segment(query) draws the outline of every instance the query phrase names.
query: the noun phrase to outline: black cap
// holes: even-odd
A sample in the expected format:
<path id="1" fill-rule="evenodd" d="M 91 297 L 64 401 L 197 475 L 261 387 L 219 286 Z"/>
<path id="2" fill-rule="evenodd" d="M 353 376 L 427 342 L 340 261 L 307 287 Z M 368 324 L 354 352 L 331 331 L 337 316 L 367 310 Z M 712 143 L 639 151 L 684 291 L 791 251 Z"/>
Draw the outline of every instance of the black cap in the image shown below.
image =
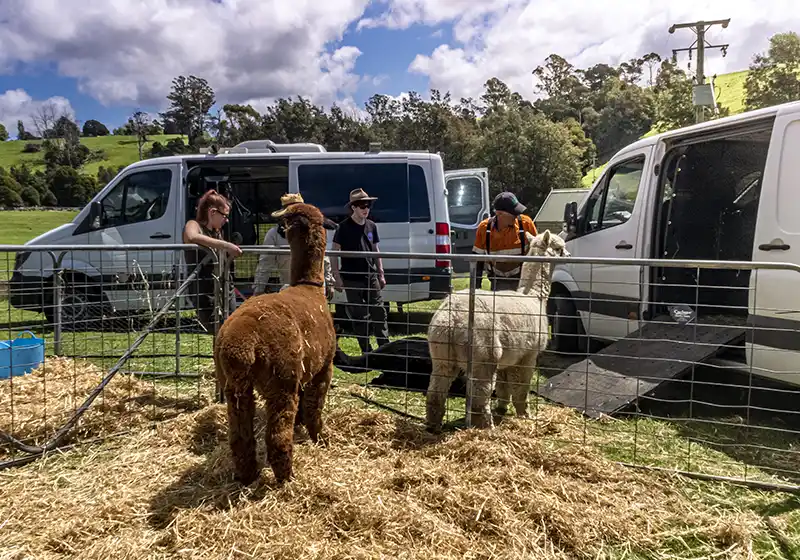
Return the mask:
<path id="1" fill-rule="evenodd" d="M 510 192 L 502 192 L 496 196 L 493 202 L 493 207 L 495 210 L 504 211 L 516 215 L 521 215 L 526 211 L 526 207 L 522 205 L 514 194 Z"/>

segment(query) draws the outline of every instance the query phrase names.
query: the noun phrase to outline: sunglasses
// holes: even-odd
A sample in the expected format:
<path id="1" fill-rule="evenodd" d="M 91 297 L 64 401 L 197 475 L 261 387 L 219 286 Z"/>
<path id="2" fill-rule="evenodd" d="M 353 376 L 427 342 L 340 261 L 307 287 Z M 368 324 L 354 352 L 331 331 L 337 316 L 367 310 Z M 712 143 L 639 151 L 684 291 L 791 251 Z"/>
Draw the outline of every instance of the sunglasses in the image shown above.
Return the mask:
<path id="1" fill-rule="evenodd" d="M 367 209 L 371 208 L 372 204 L 369 202 L 360 202 L 358 203 L 354 203 L 353 206 L 357 208 L 363 209 Z"/>
<path id="2" fill-rule="evenodd" d="M 223 218 L 228 219 L 229 219 L 229 214 L 225 213 L 220 210 L 216 208 L 214 208 L 212 209 L 223 217 Z"/>

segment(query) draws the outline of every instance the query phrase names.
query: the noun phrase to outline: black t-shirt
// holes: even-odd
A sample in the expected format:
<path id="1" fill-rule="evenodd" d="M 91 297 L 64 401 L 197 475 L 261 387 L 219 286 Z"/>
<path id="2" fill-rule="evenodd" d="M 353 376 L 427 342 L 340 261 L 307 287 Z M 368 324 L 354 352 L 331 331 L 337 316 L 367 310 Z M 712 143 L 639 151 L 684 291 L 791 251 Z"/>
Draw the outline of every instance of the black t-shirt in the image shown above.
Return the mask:
<path id="1" fill-rule="evenodd" d="M 380 243 L 376 224 L 368 218 L 363 225 L 357 224 L 350 216 L 340 224 L 334 235 L 333 242 L 338 243 L 343 251 L 357 251 L 374 252 L 376 244 Z M 377 272 L 377 264 L 373 258 L 348 258 L 342 257 L 340 270 L 342 274 L 355 275 L 366 275 L 369 271 Z"/>

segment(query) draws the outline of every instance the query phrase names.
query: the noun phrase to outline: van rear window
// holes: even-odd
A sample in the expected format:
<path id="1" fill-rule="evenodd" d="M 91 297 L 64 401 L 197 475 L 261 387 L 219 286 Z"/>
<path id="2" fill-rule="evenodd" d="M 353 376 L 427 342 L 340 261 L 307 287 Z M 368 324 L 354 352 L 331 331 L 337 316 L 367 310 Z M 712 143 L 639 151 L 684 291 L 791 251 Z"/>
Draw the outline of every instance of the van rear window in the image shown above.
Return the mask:
<path id="1" fill-rule="evenodd" d="M 299 190 L 305 201 L 318 207 L 328 217 L 338 222 L 347 217 L 349 213 L 345 206 L 349 199 L 349 194 L 352 189 L 362 188 L 371 196 L 378 198 L 370 214 L 370 218 L 377 223 L 408 223 L 430 222 L 431 218 L 427 184 L 422 166 L 402 163 L 332 163 L 328 164 L 301 164 L 298 168 Z"/>

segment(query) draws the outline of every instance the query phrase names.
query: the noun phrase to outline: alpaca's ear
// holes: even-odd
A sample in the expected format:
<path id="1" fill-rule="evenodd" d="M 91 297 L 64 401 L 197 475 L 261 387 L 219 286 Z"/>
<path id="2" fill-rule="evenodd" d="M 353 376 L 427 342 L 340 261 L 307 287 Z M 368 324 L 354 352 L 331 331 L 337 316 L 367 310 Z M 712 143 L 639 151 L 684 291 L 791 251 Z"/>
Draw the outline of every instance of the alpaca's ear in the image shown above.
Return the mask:
<path id="1" fill-rule="evenodd" d="M 550 238 L 551 234 L 549 229 L 547 229 L 542 235 L 542 241 L 544 242 L 545 246 L 549 246 L 550 242 Z"/>
<path id="2" fill-rule="evenodd" d="M 334 231 L 338 229 L 338 225 L 334 222 L 328 218 L 324 218 L 323 223 L 323 227 L 328 230 L 334 230 Z"/>

